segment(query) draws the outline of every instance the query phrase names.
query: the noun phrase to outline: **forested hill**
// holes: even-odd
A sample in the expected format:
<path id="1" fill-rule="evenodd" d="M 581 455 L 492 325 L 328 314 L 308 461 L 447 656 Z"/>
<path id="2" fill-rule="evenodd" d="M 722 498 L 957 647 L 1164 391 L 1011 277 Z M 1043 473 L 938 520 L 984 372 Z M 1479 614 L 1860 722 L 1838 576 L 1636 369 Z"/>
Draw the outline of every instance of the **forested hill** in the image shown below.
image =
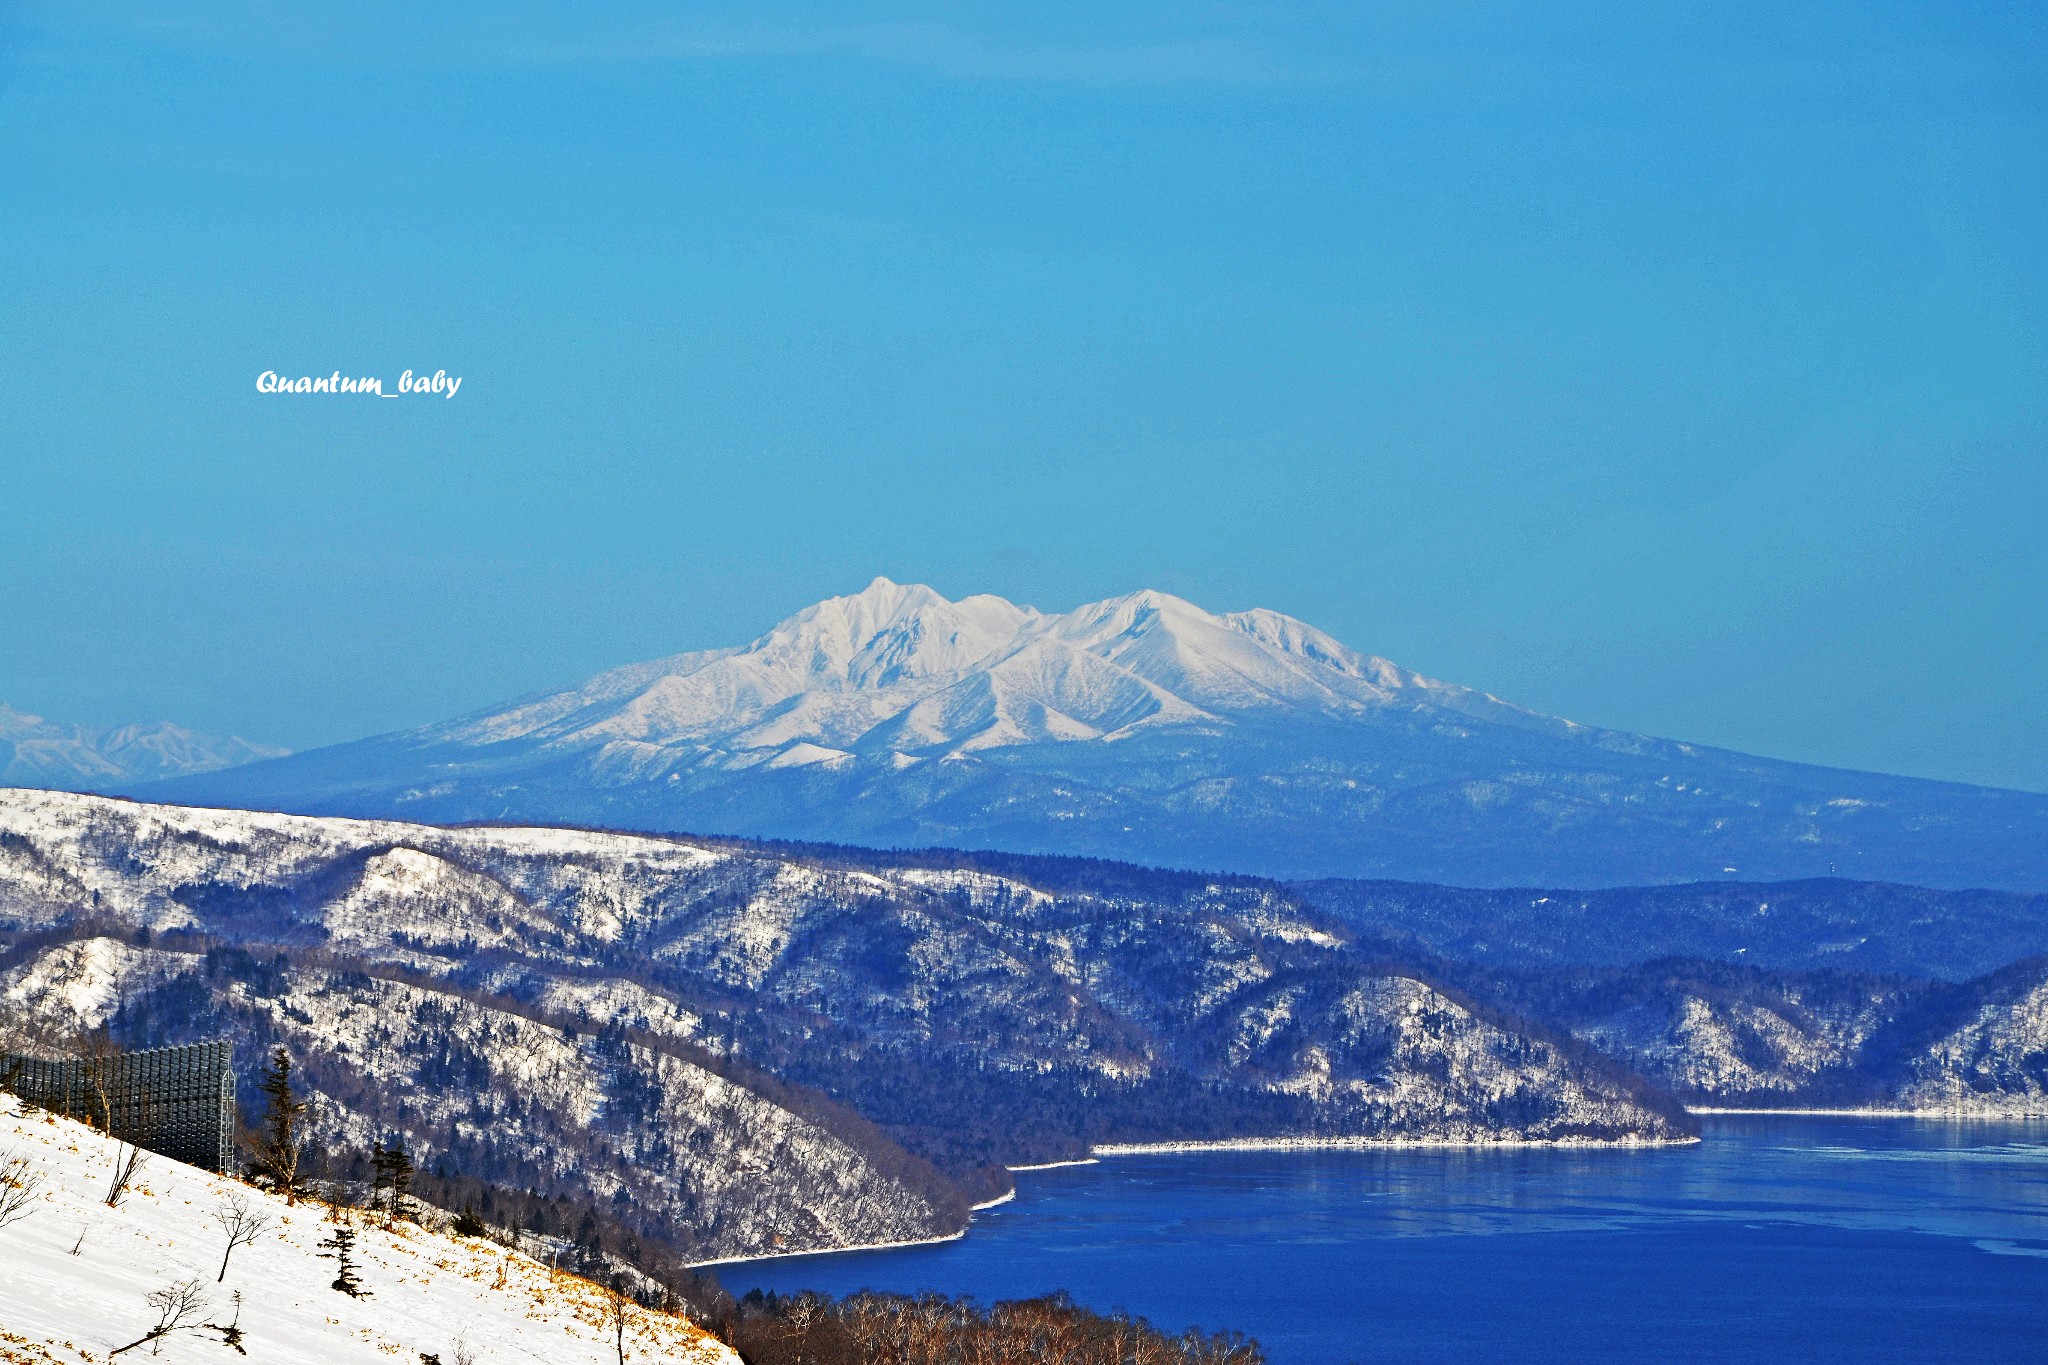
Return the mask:
<path id="1" fill-rule="evenodd" d="M 101 1021 L 133 1044 L 226 1033 L 249 1055 L 280 1041 L 296 1052 L 340 1147 L 403 1130 L 426 1168 L 583 1210 L 595 1235 L 634 1238 L 690 1260 L 945 1235 L 964 1227 L 969 1203 L 1005 1187 L 999 1166 L 1079 1154 L 1093 1143 L 1283 1137 L 1637 1141 L 1686 1137 L 1693 1125 L 1676 1103 L 1576 1039 L 1534 1028 L 1390 960 L 1356 952 L 1345 930 L 1274 884 L 1140 871 L 1036 880 L 920 859 L 841 858 L 720 842 L 524 827 L 455 828 L 157 806 L 49 792 L 0 792 L 0 912 L 8 1028 L 29 1047 Z"/>
<path id="2" fill-rule="evenodd" d="M 2048 895 L 1979 890 L 1949 890 L 1839 879 L 1768 883 L 1724 881 L 1597 890 L 1460 888 L 1401 882 L 1332 880 L 1298 883 L 1293 888 L 1310 904 L 1362 932 L 1391 938 L 1451 958 L 1507 968 L 1554 965 L 1625 966 L 1665 957 L 1689 957 L 1788 971 L 1836 969 L 1965 980 L 2048 950 Z"/>

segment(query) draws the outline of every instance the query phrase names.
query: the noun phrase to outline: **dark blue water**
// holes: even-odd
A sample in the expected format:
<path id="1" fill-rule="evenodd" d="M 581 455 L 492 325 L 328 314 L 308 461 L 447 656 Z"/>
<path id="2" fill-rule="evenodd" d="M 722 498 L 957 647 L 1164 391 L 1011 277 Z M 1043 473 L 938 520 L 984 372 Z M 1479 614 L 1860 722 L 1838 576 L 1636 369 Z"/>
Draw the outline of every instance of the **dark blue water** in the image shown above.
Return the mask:
<path id="1" fill-rule="evenodd" d="M 728 1288 L 937 1290 L 991 1300 L 1061 1289 L 1098 1308 L 1127 1307 L 1166 1327 L 1234 1327 L 1258 1336 L 1277 1365 L 1339 1365 L 1348 1361 L 2048 1361 L 2048 1124 L 1713 1117 L 1702 1145 L 1649 1151 L 1413 1150 L 1139 1156 L 1019 1175 L 1016 1201 L 980 1213 L 966 1239 L 938 1246 L 783 1259 L 720 1268 Z"/>

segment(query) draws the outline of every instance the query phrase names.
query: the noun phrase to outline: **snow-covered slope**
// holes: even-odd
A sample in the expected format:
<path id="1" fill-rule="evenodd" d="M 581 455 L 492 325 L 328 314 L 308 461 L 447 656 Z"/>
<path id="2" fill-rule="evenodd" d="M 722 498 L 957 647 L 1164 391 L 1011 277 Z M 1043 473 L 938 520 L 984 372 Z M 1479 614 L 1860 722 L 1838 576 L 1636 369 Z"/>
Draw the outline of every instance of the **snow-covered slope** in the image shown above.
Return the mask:
<path id="1" fill-rule="evenodd" d="M 813 604 L 749 644 L 636 664 L 445 724 L 131 790 L 165 800 L 440 820 L 510 818 L 889 845 L 933 844 L 1075 854 L 1296 876 L 1381 875 L 1471 884 L 1573 885 L 1705 879 L 1734 870 L 1765 878 L 1836 874 L 1935 884 L 2048 888 L 2048 797 L 1818 769 L 1572 724 L 1360 654 L 1303 622 L 1266 610 L 1213 614 L 1172 595 L 1147 590 L 1053 615 L 984 595 L 951 602 L 929 588 L 878 579 L 862 592 Z"/>
<path id="2" fill-rule="evenodd" d="M 1124 870 L 1097 890 L 950 866 L 811 857 L 670 838 L 526 827 L 459 828 L 146 805 L 49 791 L 0 791 L 0 1019 L 29 1042 L 102 1021 L 137 1046 L 225 1032 L 248 1057 L 280 1041 L 294 1050 L 342 1138 L 358 1146 L 400 1126 L 423 1154 L 484 1179 L 595 1203 L 695 1259 L 945 1235 L 964 1226 L 969 1200 L 1000 1192 L 1000 1165 L 1075 1154 L 1094 1142 L 1292 1136 L 1455 1140 L 1658 1140 L 1686 1134 L 1683 1115 L 1627 1078 L 1349 950 L 1342 933 L 1274 886 Z"/>
<path id="3" fill-rule="evenodd" d="M 1968 981 L 1952 982 L 1844 971 L 1774 972 L 1723 963 L 1670 960 L 1629 968 L 1471 974 L 1465 985 L 1580 1038 L 1698 1105 L 1848 1107 L 2001 1117 L 2048 1116 L 2048 958 L 2033 958 Z"/>
<path id="4" fill-rule="evenodd" d="M 234 978 L 197 953 L 138 948 L 97 936 L 54 946 L 0 978 L 0 998 L 16 1028 L 50 1025 L 41 1036 L 114 1022 L 116 1009 L 178 1016 L 236 1040 L 251 1065 L 267 1044 L 283 1043 L 299 1060 L 320 1100 L 326 1141 L 365 1151 L 401 1121 L 424 1153 L 477 1153 L 508 1186 L 570 1192 L 601 1207 L 628 1200 L 686 1229 L 671 1239 L 681 1251 L 699 1256 L 919 1240 L 956 1229 L 955 1211 L 879 1169 L 875 1155 L 822 1123 L 670 1051 L 596 1033 L 570 1036 L 533 1018 L 448 991 L 329 966 L 292 965 L 270 968 L 255 981 Z"/>
<path id="5" fill-rule="evenodd" d="M 40 786 L 68 790 L 108 790 L 127 784 L 214 771 L 287 754 L 286 750 L 233 738 L 203 734 L 169 723 L 96 728 L 52 722 L 0 702 L 0 784 Z"/>
<path id="6" fill-rule="evenodd" d="M 239 1325 L 248 1359 L 280 1365 L 381 1365 L 433 1356 L 450 1365 L 460 1360 L 598 1365 L 618 1359 L 600 1289 L 484 1239 L 454 1237 L 401 1222 L 389 1230 L 360 1213 L 348 1214 L 359 1235 L 354 1252 L 366 1297 L 353 1297 L 331 1288 L 337 1268 L 319 1249 L 333 1227 L 321 1205 L 283 1200 L 164 1158 L 150 1158 L 118 1209 L 104 1204 L 114 1154 L 112 1142 L 77 1122 L 23 1112 L 13 1097 L 0 1095 L 0 1160 L 19 1155 L 41 1186 L 24 1216 L 0 1229 L 0 1361 L 37 1365 L 105 1362 L 110 1351 L 144 1336 L 159 1321 L 146 1296 L 166 1286 L 195 1281 L 206 1302 L 196 1321 Z M 739 1357 L 685 1318 L 630 1307 L 626 1343 L 634 1359 L 734 1365 Z M 230 1357 L 218 1331 L 177 1332 L 124 1358 L 217 1363 Z M 235 1250 L 220 1281 L 224 1233 L 213 1217 L 230 1191 L 245 1199 L 271 1226 L 252 1243 Z"/>

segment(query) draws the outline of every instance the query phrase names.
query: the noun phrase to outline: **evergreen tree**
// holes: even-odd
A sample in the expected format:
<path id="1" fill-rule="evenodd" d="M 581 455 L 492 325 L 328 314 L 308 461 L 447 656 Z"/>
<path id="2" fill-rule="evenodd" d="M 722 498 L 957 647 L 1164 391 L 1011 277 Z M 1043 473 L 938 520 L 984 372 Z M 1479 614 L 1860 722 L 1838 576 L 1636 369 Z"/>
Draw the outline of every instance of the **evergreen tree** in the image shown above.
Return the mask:
<path id="1" fill-rule="evenodd" d="M 331 1287 L 352 1297 L 365 1297 L 369 1292 L 363 1289 L 355 1272 L 355 1265 L 352 1258 L 356 1235 L 355 1229 L 347 1221 L 337 1222 L 328 1237 L 319 1244 L 323 1257 L 337 1260 L 338 1274 Z"/>
<path id="2" fill-rule="evenodd" d="M 306 1144 L 307 1103 L 298 1098 L 292 1079 L 292 1063 L 286 1048 L 277 1045 L 258 1085 L 266 1100 L 264 1117 L 257 1141 L 255 1172 L 284 1194 L 294 1204 L 301 1189 L 300 1167 Z"/>
<path id="3" fill-rule="evenodd" d="M 379 1194 L 385 1196 L 384 1205 L 388 1221 L 410 1218 L 409 1195 L 415 1172 L 415 1164 L 400 1135 L 394 1135 L 388 1144 L 376 1143 L 372 1147 L 373 1185 L 372 1207 L 377 1207 Z"/>

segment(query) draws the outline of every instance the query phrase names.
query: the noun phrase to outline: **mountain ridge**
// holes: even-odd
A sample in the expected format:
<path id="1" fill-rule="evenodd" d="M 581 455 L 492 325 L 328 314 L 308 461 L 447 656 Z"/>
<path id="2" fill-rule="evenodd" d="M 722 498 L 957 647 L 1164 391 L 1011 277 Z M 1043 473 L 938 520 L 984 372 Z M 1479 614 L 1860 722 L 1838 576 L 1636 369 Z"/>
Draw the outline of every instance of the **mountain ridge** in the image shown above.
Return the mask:
<path id="1" fill-rule="evenodd" d="M 64 790 L 97 790 L 131 783 L 201 773 L 288 755 L 288 749 L 195 731 L 169 722 L 98 727 L 51 721 L 0 701 L 0 786 L 35 785 Z"/>
<path id="2" fill-rule="evenodd" d="M 928 587 L 877 579 L 863 591 L 808 606 L 748 644 L 632 664 L 448 721 L 216 773 L 123 788 L 146 799 L 440 821 L 495 818 L 892 846 L 942 844 L 1221 868 L 1285 877 L 1384 877 L 1455 884 L 1581 886 L 1690 881 L 1726 874 L 1764 880 L 1833 875 L 1940 886 L 2048 890 L 2048 795 L 1821 768 L 1583 725 L 1416 673 L 1346 646 L 1306 623 L 1263 609 L 1217 614 L 1151 589 L 1053 614 L 984 594 L 951 602 Z"/>

